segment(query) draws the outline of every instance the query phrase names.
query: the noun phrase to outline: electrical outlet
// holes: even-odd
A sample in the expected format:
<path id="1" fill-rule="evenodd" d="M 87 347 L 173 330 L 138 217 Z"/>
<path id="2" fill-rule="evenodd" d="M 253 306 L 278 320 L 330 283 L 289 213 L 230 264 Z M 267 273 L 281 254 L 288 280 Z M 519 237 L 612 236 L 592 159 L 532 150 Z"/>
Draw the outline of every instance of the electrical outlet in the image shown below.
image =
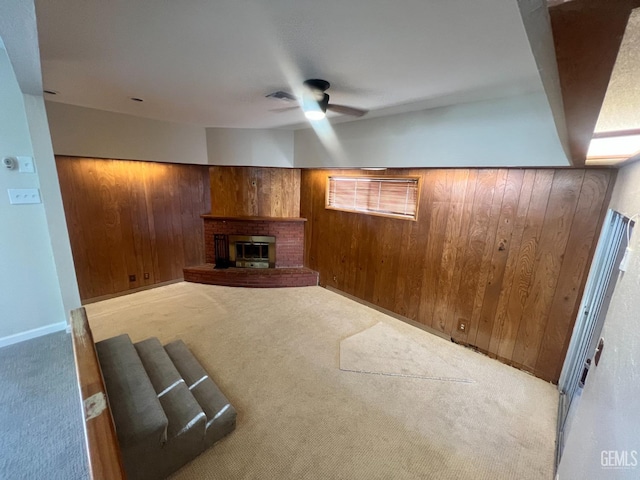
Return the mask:
<path id="1" fill-rule="evenodd" d="M 147 280 L 150 278 L 150 274 L 147 272 L 145 272 L 144 275 L 144 279 Z"/>
<path id="2" fill-rule="evenodd" d="M 464 319 L 460 319 L 458 323 L 457 330 L 464 333 L 467 331 L 467 323 Z"/>
<path id="3" fill-rule="evenodd" d="M 135 282 L 136 280 L 136 275 L 129 275 L 129 281 L 131 282 Z"/>
<path id="4" fill-rule="evenodd" d="M 37 204 L 41 203 L 40 193 L 38 189 L 34 188 L 28 189 L 8 189 L 9 198 L 11 204 Z"/>

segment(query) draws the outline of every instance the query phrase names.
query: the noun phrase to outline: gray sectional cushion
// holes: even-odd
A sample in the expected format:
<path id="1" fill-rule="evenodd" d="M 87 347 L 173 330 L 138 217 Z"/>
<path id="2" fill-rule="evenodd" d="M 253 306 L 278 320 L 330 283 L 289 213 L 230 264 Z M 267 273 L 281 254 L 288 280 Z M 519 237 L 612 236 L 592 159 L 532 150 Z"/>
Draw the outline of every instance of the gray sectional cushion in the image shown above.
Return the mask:
<path id="1" fill-rule="evenodd" d="M 182 340 L 177 340 L 168 344 L 164 347 L 169 356 L 180 374 L 185 381 L 188 387 L 190 387 L 207 376 L 207 373 L 196 359 Z"/>
<path id="2" fill-rule="evenodd" d="M 165 349 L 179 372 L 184 379 L 191 392 L 204 411 L 207 419 L 206 427 L 206 443 L 207 447 L 219 440 L 235 428 L 236 412 L 226 397 L 209 377 L 206 372 L 185 344 L 180 339 L 165 346 Z"/>
<path id="3" fill-rule="evenodd" d="M 132 345 L 128 335 L 121 335 L 96 344 L 123 457 L 128 480 L 159 480 L 167 477 L 235 428 L 236 412 L 225 397 L 182 341 L 173 342 L 165 347 L 154 337 Z"/>
<path id="4" fill-rule="evenodd" d="M 134 344 L 141 361 L 155 390 L 156 394 L 160 396 L 164 395 L 168 390 L 183 380 L 167 353 L 158 339 L 154 337 Z"/>
<path id="5" fill-rule="evenodd" d="M 98 355 L 121 448 L 125 449 L 130 446 L 145 442 L 160 444 L 166 440 L 168 421 L 140 359 L 128 335 L 125 334 L 96 343 L 96 350 Z"/>
<path id="6" fill-rule="evenodd" d="M 228 400 L 211 379 L 207 378 L 191 389 L 191 392 L 201 406 L 207 417 L 205 442 L 207 447 L 212 445 L 234 429 L 237 415 L 235 410 Z"/>
<path id="7" fill-rule="evenodd" d="M 169 421 L 167 436 L 168 440 L 178 437 L 191 429 L 200 431 L 199 435 L 200 441 L 204 438 L 206 422 L 206 418 L 205 414 L 200 406 L 184 383 L 180 383 L 173 388 L 160 398 L 160 402 Z"/>
<path id="8" fill-rule="evenodd" d="M 173 388 L 160 399 L 169 420 L 168 440 L 156 458 L 153 469 L 157 472 L 157 479 L 164 478 L 177 470 L 201 453 L 206 445 L 204 439 L 206 423 L 206 416 L 189 391 L 184 383 L 180 383 L 177 387 Z"/>

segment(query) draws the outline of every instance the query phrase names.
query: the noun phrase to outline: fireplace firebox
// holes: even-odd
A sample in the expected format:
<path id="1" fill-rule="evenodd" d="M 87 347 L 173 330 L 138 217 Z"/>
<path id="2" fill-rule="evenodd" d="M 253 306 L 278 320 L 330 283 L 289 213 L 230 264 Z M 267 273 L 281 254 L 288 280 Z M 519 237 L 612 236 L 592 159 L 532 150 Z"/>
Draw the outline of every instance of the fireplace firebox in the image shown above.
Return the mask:
<path id="1" fill-rule="evenodd" d="M 229 235 L 229 261 L 232 266 L 250 268 L 275 268 L 275 237 L 271 236 L 257 236 L 235 235 Z"/>

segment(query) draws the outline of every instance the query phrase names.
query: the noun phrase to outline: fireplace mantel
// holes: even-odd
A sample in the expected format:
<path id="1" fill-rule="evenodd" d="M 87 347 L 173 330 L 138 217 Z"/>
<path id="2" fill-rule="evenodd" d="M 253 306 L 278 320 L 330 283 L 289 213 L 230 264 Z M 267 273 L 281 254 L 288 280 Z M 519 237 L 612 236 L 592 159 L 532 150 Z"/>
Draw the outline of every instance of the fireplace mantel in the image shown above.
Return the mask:
<path id="1" fill-rule="evenodd" d="M 200 217 L 204 219 L 223 221 L 232 221 L 275 222 L 305 222 L 308 220 L 306 218 L 298 217 L 275 217 L 253 216 L 220 216 L 208 214 L 204 214 Z"/>

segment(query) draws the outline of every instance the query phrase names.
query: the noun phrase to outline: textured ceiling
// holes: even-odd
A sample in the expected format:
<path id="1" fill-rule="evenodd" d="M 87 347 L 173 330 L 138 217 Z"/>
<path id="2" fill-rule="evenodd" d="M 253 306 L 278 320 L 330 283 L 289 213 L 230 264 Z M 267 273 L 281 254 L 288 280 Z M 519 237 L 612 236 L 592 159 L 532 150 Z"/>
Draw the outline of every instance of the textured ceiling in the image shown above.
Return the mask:
<path id="1" fill-rule="evenodd" d="M 540 91 L 542 82 L 516 0 L 448 1 L 401 0 L 394 2 L 371 1 L 255 0 L 191 0 L 178 2 L 136 1 L 37 0 L 36 5 L 44 88 L 60 92 L 48 100 L 139 116 L 214 127 L 268 128 L 299 125 L 303 118 L 300 111 L 273 112 L 289 104 L 263 97 L 274 90 L 295 90 L 305 78 L 325 78 L 331 82 L 331 102 L 370 109 L 373 116 Z M 546 8 L 543 0 L 521 0 L 529 9 Z M 144 103 L 133 103 L 129 97 L 142 97 Z"/>
<path id="2" fill-rule="evenodd" d="M 616 61 L 597 123 L 595 131 L 600 132 L 640 129 L 640 9 L 636 9 L 631 13 L 619 52 Z"/>
<path id="3" fill-rule="evenodd" d="M 42 80 L 39 56 L 34 4 L 30 1 L 20 0 L 2 0 L 0 7 L 0 49 L 3 45 L 11 59 L 14 71 L 22 92 L 39 96 L 42 92 Z"/>

